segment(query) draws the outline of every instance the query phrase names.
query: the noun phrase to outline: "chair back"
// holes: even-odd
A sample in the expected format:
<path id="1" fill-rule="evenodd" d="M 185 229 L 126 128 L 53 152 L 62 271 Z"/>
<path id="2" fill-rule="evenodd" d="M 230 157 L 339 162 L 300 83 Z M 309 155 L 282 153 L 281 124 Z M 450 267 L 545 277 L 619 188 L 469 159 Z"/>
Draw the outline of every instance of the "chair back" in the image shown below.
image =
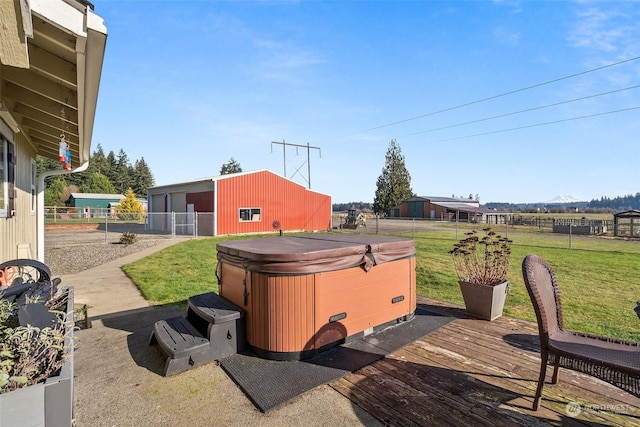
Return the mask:
<path id="1" fill-rule="evenodd" d="M 539 333 L 542 347 L 546 347 L 550 335 L 559 330 L 563 329 L 562 311 L 559 291 L 555 274 L 546 260 L 534 254 L 530 254 L 524 258 L 522 265 L 523 278 L 536 314 L 539 329 Z"/>

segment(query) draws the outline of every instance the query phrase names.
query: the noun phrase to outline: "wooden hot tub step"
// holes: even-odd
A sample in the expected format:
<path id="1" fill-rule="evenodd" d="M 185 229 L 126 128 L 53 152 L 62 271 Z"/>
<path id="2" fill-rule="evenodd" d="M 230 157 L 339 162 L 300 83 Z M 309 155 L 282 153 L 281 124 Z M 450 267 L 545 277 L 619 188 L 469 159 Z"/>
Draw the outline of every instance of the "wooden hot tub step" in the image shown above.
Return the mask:
<path id="1" fill-rule="evenodd" d="M 189 312 L 193 312 L 199 317 L 205 320 L 209 323 L 216 324 L 228 322 L 245 317 L 245 311 L 241 308 L 232 303 L 224 298 L 213 292 L 193 296 L 188 299 L 188 317 L 192 317 Z"/>
<path id="2" fill-rule="evenodd" d="M 209 340 L 204 337 L 184 316 L 176 317 L 156 322 L 150 338 L 150 345 L 158 344 L 163 353 L 167 356 L 164 375 L 170 376 L 207 363 L 212 362 L 215 358 L 211 351 Z"/>

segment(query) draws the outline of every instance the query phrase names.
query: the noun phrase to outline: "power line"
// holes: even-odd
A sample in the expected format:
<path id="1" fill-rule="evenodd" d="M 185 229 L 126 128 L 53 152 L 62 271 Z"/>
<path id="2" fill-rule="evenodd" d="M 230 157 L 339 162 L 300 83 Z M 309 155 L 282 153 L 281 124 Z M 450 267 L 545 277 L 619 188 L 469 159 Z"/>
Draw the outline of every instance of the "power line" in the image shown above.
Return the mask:
<path id="1" fill-rule="evenodd" d="M 635 107 L 630 107 L 628 108 L 593 114 L 580 116 L 564 119 L 559 120 L 528 125 L 518 127 L 487 132 L 451 138 L 435 141 L 438 142 L 444 142 L 449 141 L 469 138 L 488 135 L 506 132 L 553 124 L 588 118 L 617 113 L 640 109 L 640 105 Z"/>
<path id="2" fill-rule="evenodd" d="M 550 84 L 565 80 L 597 71 L 634 61 L 640 59 L 640 55 L 632 58 L 581 72 L 525 87 L 489 97 L 466 103 L 456 106 L 409 118 L 386 124 L 374 127 L 348 135 L 346 136 L 350 136 L 399 124 L 418 119 L 446 112 L 484 102 L 524 91 Z"/>
<path id="3" fill-rule="evenodd" d="M 596 94 L 578 98 L 545 105 L 512 112 L 475 120 L 450 125 L 404 135 L 405 136 L 412 136 L 424 133 L 426 133 L 463 126 L 505 117 L 533 111 L 537 110 L 561 105 L 584 100 L 629 90 L 640 88 L 640 85 L 636 85 L 629 87 Z"/>

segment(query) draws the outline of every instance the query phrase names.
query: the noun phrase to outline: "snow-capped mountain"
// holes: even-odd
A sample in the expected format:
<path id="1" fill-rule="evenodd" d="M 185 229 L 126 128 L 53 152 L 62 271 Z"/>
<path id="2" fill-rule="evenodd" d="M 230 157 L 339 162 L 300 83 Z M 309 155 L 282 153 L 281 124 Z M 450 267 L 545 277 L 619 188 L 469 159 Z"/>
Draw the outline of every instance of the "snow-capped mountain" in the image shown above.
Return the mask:
<path id="1" fill-rule="evenodd" d="M 550 204 L 571 203 L 582 201 L 577 198 L 573 196 L 569 195 L 559 195 L 552 199 L 544 202 L 542 203 Z"/>

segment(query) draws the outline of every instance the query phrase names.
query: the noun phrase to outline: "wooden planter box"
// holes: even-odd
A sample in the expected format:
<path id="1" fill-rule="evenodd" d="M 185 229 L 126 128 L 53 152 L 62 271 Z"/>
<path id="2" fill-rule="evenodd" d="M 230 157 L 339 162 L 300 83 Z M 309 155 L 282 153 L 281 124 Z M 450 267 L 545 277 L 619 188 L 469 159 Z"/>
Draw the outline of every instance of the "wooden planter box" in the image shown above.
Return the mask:
<path id="1" fill-rule="evenodd" d="M 65 342 L 68 356 L 60 371 L 59 375 L 48 378 L 45 382 L 36 384 L 6 393 L 0 394 L 0 426 L 37 426 L 54 427 L 63 426 L 68 427 L 72 425 L 73 415 L 73 393 L 74 361 L 73 324 L 71 324 Z M 67 319 L 73 319 L 73 288 L 68 288 L 69 296 L 67 307 Z"/>
<path id="2" fill-rule="evenodd" d="M 250 347 L 262 357 L 280 360 L 297 360 L 309 358 L 318 352 L 354 338 L 369 334 L 377 327 L 412 318 L 416 308 L 415 250 L 413 239 L 373 236 L 318 235 L 313 234 L 243 240 L 217 243 L 218 250 L 220 295 L 246 311 L 246 340 Z"/>
<path id="3" fill-rule="evenodd" d="M 466 310 L 471 316 L 481 319 L 492 321 L 502 316 L 504 306 L 509 288 L 509 281 L 493 286 L 483 285 L 467 282 L 460 280 L 459 283 L 465 304 Z"/>

